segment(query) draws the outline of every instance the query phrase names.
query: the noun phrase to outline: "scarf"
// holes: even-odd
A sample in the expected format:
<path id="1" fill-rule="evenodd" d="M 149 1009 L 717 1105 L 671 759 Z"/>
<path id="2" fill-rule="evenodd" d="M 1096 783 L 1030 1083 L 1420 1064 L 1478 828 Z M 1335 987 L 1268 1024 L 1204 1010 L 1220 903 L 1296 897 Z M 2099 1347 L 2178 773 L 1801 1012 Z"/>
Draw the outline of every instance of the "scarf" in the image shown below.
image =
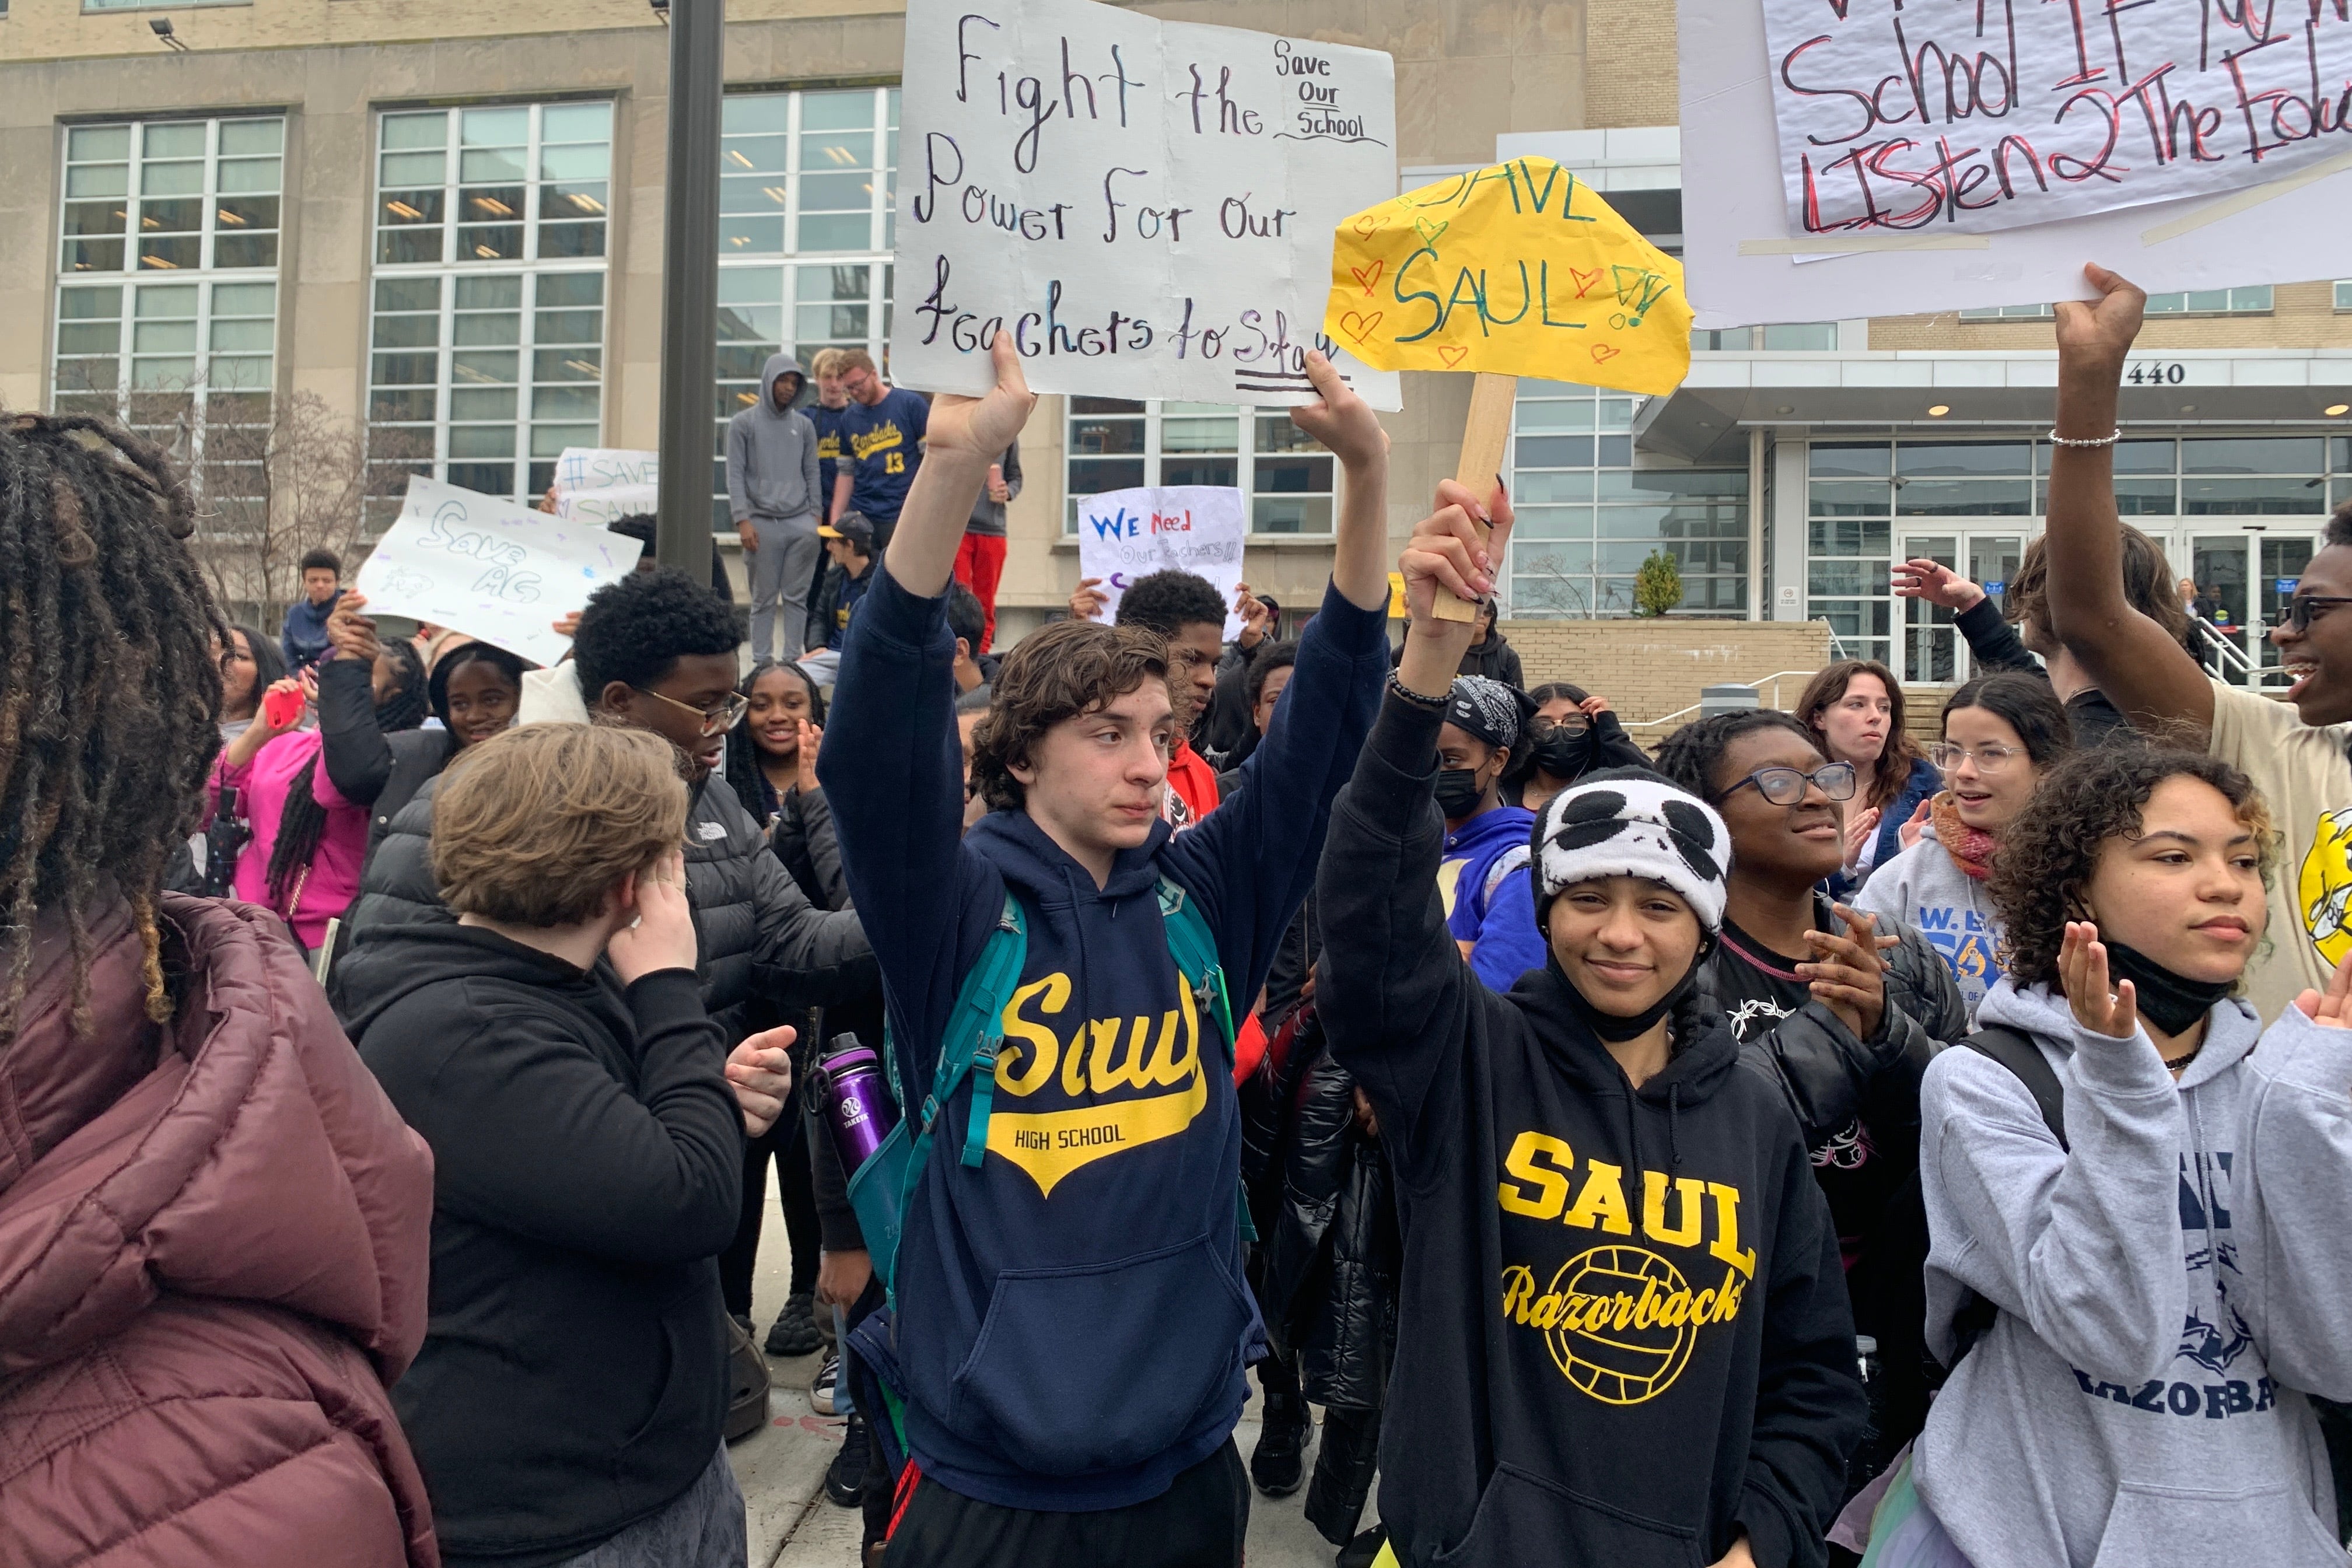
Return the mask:
<path id="1" fill-rule="evenodd" d="M 1987 880 L 1999 843 L 1993 835 L 1963 823 L 1950 792 L 1943 791 L 1933 797 L 1930 804 L 1930 819 L 1938 841 L 1969 878 L 1979 881 Z"/>

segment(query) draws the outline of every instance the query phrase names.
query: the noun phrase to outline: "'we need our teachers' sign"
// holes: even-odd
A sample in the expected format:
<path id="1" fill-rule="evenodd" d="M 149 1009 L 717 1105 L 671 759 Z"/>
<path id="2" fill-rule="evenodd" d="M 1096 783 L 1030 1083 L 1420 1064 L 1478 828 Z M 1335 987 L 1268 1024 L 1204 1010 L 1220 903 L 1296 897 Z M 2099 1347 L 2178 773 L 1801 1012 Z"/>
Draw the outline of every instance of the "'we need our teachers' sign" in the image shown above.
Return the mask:
<path id="1" fill-rule="evenodd" d="M 988 346 L 999 327 L 1013 335 L 1031 387 L 1042 392 L 1287 406 L 1314 399 L 1303 356 L 1320 347 L 1375 408 L 1401 407 L 1398 378 L 1341 354 L 1321 332 L 1336 224 L 1395 192 L 1394 72 L 1385 53 L 1230 28 L 1173 23 L 1083 0 L 908 0 L 898 195 L 893 378 L 916 388 L 978 395 L 992 384 Z"/>
<path id="2" fill-rule="evenodd" d="M 1134 580 L 1159 571 L 1176 568 L 1206 579 L 1219 589 L 1228 607 L 1223 636 L 1229 641 L 1239 635 L 1242 622 L 1232 607 L 1242 577 L 1245 532 L 1243 493 L 1234 487 L 1176 486 L 1128 489 L 1085 497 L 1078 502 L 1078 534 L 1081 576 L 1097 579 L 1106 600 L 1097 618 L 1106 624 L 1115 623 L 1118 603 Z"/>

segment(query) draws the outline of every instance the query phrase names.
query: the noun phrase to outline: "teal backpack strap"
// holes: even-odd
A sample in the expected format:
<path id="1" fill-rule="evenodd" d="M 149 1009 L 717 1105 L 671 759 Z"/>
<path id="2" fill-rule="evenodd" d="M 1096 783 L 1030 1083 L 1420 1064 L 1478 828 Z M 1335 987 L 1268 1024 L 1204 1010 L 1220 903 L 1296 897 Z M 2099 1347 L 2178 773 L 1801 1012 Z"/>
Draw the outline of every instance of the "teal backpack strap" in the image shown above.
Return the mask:
<path id="1" fill-rule="evenodd" d="M 1158 896 L 1169 949 L 1183 981 L 1194 990 L 1202 1006 L 1217 1023 L 1223 1038 L 1229 1070 L 1233 1064 L 1237 1033 L 1226 982 L 1213 934 L 1204 918 L 1181 887 L 1163 875 L 1158 882 Z"/>
<path id="2" fill-rule="evenodd" d="M 1182 984 L 1193 989 L 1201 1005 L 1216 1023 L 1223 1047 L 1228 1076 L 1234 1064 L 1237 1035 L 1226 980 L 1213 938 L 1205 920 L 1180 885 L 1163 875 L 1157 887 L 1168 946 Z M 1249 1212 L 1245 1185 L 1235 1190 L 1239 1233 L 1244 1242 L 1253 1243 L 1259 1239 Z"/>

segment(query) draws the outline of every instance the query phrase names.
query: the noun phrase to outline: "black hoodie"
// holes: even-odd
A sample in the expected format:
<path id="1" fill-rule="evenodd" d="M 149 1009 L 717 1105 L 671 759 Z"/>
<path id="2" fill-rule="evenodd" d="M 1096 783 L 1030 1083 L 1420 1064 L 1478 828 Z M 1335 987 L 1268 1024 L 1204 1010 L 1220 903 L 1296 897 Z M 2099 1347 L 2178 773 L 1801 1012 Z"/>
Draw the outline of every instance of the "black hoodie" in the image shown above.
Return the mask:
<path id="1" fill-rule="evenodd" d="M 1400 1332 L 1382 1441 L 1380 1510 L 1403 1563 L 1686 1568 L 1717 1561 L 1744 1531 L 1759 1568 L 1819 1563 L 1864 1408 L 1835 1235 L 1796 1125 L 1770 1085 L 1736 1068 L 1738 1047 L 1717 1020 L 1637 1090 L 1579 1018 L 1557 967 L 1531 972 L 1499 997 L 1471 975 L 1446 930 L 1435 879 L 1444 832 L 1432 797 L 1438 715 L 1390 698 L 1335 808 L 1318 884 L 1323 929 L 1353 934 L 1324 948 L 1316 999 L 1336 1055 L 1370 1095 L 1397 1182 L 1405 1247 Z"/>
<path id="2" fill-rule="evenodd" d="M 726 1044 L 704 1011 L 691 970 L 656 971 L 624 989 L 605 963 L 589 972 L 483 929 L 437 923 L 403 926 L 380 937 L 387 983 L 349 1018 L 349 1034 L 405 1121 L 431 1144 L 436 1163 L 429 1326 L 423 1348 L 393 1397 L 430 1490 L 445 1564 L 534 1568 L 583 1552 L 682 1495 L 718 1451 L 728 1394 L 726 1327 L 715 1259 L 737 1231 L 744 1142 L 740 1111 L 722 1075 Z"/>

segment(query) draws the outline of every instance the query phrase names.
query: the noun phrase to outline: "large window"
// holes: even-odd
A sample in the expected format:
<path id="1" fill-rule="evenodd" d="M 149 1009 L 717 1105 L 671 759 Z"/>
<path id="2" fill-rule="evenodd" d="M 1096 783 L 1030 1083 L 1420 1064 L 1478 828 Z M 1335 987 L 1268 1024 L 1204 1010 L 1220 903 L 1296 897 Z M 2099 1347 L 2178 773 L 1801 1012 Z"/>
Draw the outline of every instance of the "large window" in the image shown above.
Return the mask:
<path id="1" fill-rule="evenodd" d="M 1075 532 L 1079 504 L 1086 498 L 1106 491 L 1144 486 L 1208 485 L 1237 487 L 1244 492 L 1252 532 L 1265 535 L 1328 535 L 1333 531 L 1337 459 L 1294 425 L 1286 409 L 1261 409 L 1220 404 L 1071 396 L 1067 400 L 1066 532 Z"/>
<path id="2" fill-rule="evenodd" d="M 249 489 L 268 418 L 274 368 L 278 259 L 284 121 L 274 118 L 167 121 L 72 126 L 66 132 L 53 396 L 57 409 L 119 419 L 173 450 L 195 471 L 198 484 L 216 500 Z"/>
<path id="3" fill-rule="evenodd" d="M 2148 314 L 2268 314 L 2273 310 L 2273 289 L 2269 285 L 2217 289 L 2151 294 L 2147 300 L 2146 310 Z M 2047 303 L 1959 310 L 1961 321 L 1981 321 L 2005 319 L 2050 319 L 2053 314 L 2053 307 Z"/>
<path id="4" fill-rule="evenodd" d="M 891 263 L 899 92 L 894 88 L 730 94 L 722 112 L 718 349 L 713 487 L 715 528 L 726 528 L 723 426 L 735 413 L 757 403 L 760 367 L 773 353 L 790 353 L 806 370 L 819 349 L 863 347 L 886 369 L 893 282 Z"/>
<path id="5" fill-rule="evenodd" d="M 1639 399 L 1567 384 L 1521 380 L 1515 409 L 1511 477 L 1516 525 L 1510 547 L 1508 613 L 1516 616 L 1602 616 L 1632 614 L 1633 577 L 1644 557 L 1661 549 L 1675 559 L 1685 588 L 1680 609 L 1704 615 L 1745 616 L 1747 595 L 1748 474 L 1745 468 L 1633 468 L 1631 427 Z"/>
<path id="6" fill-rule="evenodd" d="M 528 502 L 551 484 L 555 460 L 565 447 L 600 444 L 612 104 L 595 101 L 386 112 L 379 117 L 375 262 L 372 298 L 369 422 L 370 459 L 377 469 L 420 472 L 473 490 Z M 371 486 L 371 523 L 381 527 L 399 510 L 398 486 L 386 478 Z"/>

